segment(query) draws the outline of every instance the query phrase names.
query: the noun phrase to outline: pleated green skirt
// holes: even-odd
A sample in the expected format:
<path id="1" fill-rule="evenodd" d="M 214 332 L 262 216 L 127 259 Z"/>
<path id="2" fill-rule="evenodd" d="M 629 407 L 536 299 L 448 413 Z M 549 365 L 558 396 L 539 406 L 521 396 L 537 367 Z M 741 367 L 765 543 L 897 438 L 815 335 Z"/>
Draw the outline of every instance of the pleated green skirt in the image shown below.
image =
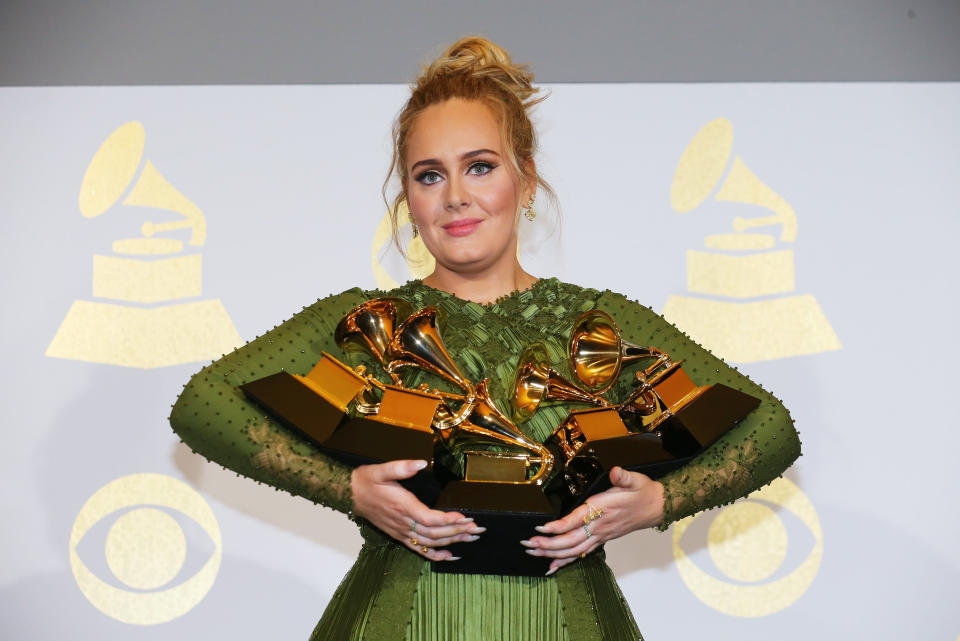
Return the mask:
<path id="1" fill-rule="evenodd" d="M 311 641 L 345 640 L 394 641 L 635 641 L 642 639 L 625 600 L 604 560 L 602 550 L 564 568 L 551 578 L 436 573 L 422 558 L 381 535 L 371 535 L 370 528 L 363 528 L 366 541 L 358 559 L 335 593 L 311 637 Z"/>

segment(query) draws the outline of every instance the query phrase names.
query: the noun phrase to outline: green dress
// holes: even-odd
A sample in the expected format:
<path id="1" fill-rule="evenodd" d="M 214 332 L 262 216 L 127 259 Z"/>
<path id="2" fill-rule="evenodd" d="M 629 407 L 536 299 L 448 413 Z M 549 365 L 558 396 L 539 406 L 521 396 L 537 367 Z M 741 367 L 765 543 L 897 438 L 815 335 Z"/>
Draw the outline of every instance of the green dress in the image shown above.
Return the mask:
<path id="1" fill-rule="evenodd" d="M 692 462 L 662 478 L 666 496 L 664 530 L 671 522 L 707 508 L 728 503 L 774 480 L 798 457 L 801 445 L 786 408 L 769 393 L 715 357 L 648 308 L 614 292 L 591 289 L 544 278 L 527 290 L 516 292 L 488 305 L 473 303 L 413 281 L 388 292 L 353 289 L 317 301 L 277 327 L 201 370 L 186 386 L 170 414 L 172 427 L 194 451 L 232 470 L 348 514 L 358 525 L 365 542 L 358 558 L 332 598 L 310 639 L 369 639 L 375 641 L 481 639 L 546 641 L 637 640 L 641 635 L 600 549 L 547 578 L 434 573 L 429 563 L 351 512 L 350 468 L 332 460 L 249 402 L 236 386 L 281 370 L 305 375 L 325 350 L 349 364 L 367 364 L 369 372 L 382 371 L 365 356 L 340 351 L 332 337 L 342 315 L 365 300 L 386 295 L 404 298 L 416 309 L 435 304 L 447 314 L 442 339 L 464 375 L 475 383 L 488 377 L 490 394 L 503 411 L 507 409 L 510 383 L 521 350 L 535 340 L 546 344 L 554 368 L 573 380 L 564 356 L 573 320 L 583 311 L 600 308 L 615 318 L 626 341 L 657 347 L 679 360 L 697 384 L 723 383 L 761 398 L 761 406 Z M 528 435 L 543 442 L 575 404 L 545 406 L 519 427 Z M 632 388 L 630 371 L 607 394 L 609 401 L 621 400 Z M 429 373 L 410 384 L 424 381 L 439 386 Z"/>

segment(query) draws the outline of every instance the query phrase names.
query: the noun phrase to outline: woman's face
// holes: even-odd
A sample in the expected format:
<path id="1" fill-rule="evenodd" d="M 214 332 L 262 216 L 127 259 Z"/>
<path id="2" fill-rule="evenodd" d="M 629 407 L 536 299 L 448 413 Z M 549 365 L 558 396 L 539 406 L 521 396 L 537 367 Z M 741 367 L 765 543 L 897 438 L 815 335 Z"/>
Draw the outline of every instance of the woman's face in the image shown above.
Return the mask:
<path id="1" fill-rule="evenodd" d="M 458 272 L 481 272 L 497 265 L 502 261 L 516 262 L 516 226 L 521 187 L 519 178 L 505 152 L 498 121 L 483 103 L 459 99 L 451 99 L 427 108 L 417 118 L 408 139 L 406 163 L 408 204 L 425 245 L 443 268 Z"/>

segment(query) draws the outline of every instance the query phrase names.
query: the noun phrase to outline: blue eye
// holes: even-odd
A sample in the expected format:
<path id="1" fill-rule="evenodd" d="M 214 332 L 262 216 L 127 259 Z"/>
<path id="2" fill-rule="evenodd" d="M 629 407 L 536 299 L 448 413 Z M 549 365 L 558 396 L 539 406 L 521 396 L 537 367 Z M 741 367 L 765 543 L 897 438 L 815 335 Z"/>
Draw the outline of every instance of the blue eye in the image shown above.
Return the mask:
<path id="1" fill-rule="evenodd" d="M 475 175 L 484 175 L 492 171 L 496 167 L 488 162 L 477 162 L 469 166 L 468 173 Z"/>
<path id="2" fill-rule="evenodd" d="M 430 185 L 440 181 L 441 177 L 439 173 L 433 170 L 429 170 L 419 174 L 416 178 L 416 180 L 421 183 L 426 185 Z"/>

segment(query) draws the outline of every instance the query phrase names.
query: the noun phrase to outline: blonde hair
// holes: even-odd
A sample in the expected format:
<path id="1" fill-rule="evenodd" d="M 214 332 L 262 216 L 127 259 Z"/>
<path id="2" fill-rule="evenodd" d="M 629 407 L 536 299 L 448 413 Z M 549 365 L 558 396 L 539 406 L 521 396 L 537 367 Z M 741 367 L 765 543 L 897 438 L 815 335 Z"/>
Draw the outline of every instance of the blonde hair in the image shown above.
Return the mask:
<path id="1" fill-rule="evenodd" d="M 392 159 L 382 192 L 390 214 L 395 245 L 403 252 L 398 233 L 399 226 L 398 213 L 400 206 L 405 202 L 408 179 L 406 165 L 407 142 L 416 120 L 425 109 L 453 98 L 478 101 L 490 108 L 500 125 L 508 159 L 523 184 L 537 183 L 553 203 L 557 201 L 556 194 L 549 184 L 535 172 L 531 172 L 532 160 L 537 149 L 536 133 L 529 116 L 531 108 L 546 99 L 547 95 L 535 96 L 540 90 L 532 86 L 533 75 L 525 65 L 514 63 L 504 49 L 482 37 L 468 36 L 457 41 L 422 70 L 411 89 L 411 95 L 394 122 Z M 395 171 L 401 181 L 402 189 L 391 202 L 387 196 L 388 186 Z"/>

